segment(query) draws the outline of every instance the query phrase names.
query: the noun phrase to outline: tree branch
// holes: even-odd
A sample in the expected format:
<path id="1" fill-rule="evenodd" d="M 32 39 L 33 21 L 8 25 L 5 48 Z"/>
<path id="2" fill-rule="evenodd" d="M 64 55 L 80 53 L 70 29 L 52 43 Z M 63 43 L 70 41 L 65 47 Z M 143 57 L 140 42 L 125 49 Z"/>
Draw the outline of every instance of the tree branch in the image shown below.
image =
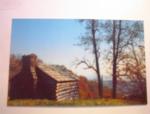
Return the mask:
<path id="1" fill-rule="evenodd" d="M 95 71 L 96 72 L 97 72 L 96 68 L 91 64 L 90 65 L 89 61 L 84 58 L 82 58 L 84 59 L 79 61 L 79 59 L 76 64 L 76 68 L 77 67 L 82 64 L 86 65 L 86 68 L 83 69 L 91 69 Z"/>

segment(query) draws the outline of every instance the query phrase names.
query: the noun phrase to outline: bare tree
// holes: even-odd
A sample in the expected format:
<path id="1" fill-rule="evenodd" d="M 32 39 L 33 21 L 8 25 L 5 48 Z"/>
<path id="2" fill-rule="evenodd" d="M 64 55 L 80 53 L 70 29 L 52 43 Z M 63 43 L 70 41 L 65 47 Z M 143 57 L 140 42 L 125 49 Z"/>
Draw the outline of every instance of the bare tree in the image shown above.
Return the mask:
<path id="1" fill-rule="evenodd" d="M 121 64 L 122 64 L 125 57 L 124 55 L 126 55 L 128 49 L 126 48 L 130 45 L 131 41 L 131 35 L 129 31 L 130 31 L 133 22 L 128 21 L 114 20 L 110 22 L 109 21 L 109 25 L 108 22 L 105 24 L 110 26 L 105 26 L 104 25 L 105 29 L 109 29 L 108 36 L 107 34 L 108 38 L 107 41 L 112 44 L 111 50 L 110 54 L 112 54 L 112 56 L 110 56 L 112 61 L 112 98 L 116 98 L 117 96 L 117 79 L 119 78 L 120 74 L 120 70 L 118 70 L 122 67 Z M 134 28 L 132 27 L 133 30 L 131 31 L 134 31 Z"/>
<path id="2" fill-rule="evenodd" d="M 117 61 L 119 53 L 122 53 L 118 51 L 122 51 L 120 50 L 119 49 L 121 39 L 120 34 L 121 36 L 121 21 L 119 21 L 118 33 L 116 37 L 116 27 L 117 29 L 116 25 L 116 21 L 113 21 L 113 31 L 112 35 L 113 47 L 113 66 L 112 73 L 113 81 L 112 79 L 113 85 L 112 94 L 112 98 L 116 98 L 116 90 L 117 86 L 116 88 L 117 84 L 117 77 L 116 73 L 117 69 Z"/>
<path id="3" fill-rule="evenodd" d="M 109 50 L 112 50 L 108 53 L 113 55 L 109 56 L 113 59 L 109 59 L 112 60 L 112 98 L 116 98 L 117 82 L 117 72 L 119 56 L 123 53 L 123 49 L 126 45 L 127 44 L 126 39 L 125 41 L 123 37 L 122 39 L 122 22 L 120 19 L 119 21 L 113 20 L 114 21 L 105 22 L 105 24 L 104 29 L 108 29 L 107 35 L 108 39 L 107 38 L 108 43 L 111 43 L 112 45 L 111 49 Z"/>
<path id="4" fill-rule="evenodd" d="M 93 20 L 85 20 L 81 22 L 85 22 L 86 26 L 87 33 L 86 33 L 84 37 L 83 35 L 80 39 L 80 44 L 78 45 L 86 47 L 85 48 L 85 50 L 90 50 L 91 48 L 93 53 L 95 60 L 94 58 L 95 62 L 95 65 L 94 65 L 89 62 L 90 61 L 84 58 L 82 60 L 78 60 L 77 65 L 84 64 L 87 66 L 87 69 L 91 69 L 95 71 L 97 75 L 98 80 L 98 84 L 99 96 L 101 99 L 103 96 L 103 90 L 102 79 L 100 73 L 100 66 L 99 62 L 100 56 L 100 50 L 99 45 L 98 41 L 99 43 L 99 38 L 96 37 L 97 34 L 99 30 L 99 24 L 98 20 L 91 19 Z"/>

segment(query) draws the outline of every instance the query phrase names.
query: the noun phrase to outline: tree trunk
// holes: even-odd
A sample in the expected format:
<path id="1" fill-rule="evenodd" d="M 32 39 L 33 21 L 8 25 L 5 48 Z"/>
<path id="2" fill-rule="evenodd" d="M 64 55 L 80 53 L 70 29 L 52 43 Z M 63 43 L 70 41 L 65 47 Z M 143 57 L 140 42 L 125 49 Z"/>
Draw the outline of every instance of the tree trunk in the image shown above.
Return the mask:
<path id="1" fill-rule="evenodd" d="M 98 79 L 98 83 L 99 97 L 102 98 L 103 96 L 103 87 L 101 78 L 100 73 L 99 65 L 99 61 L 97 53 L 97 46 L 95 36 L 95 31 L 96 33 L 95 26 L 95 20 L 92 20 L 92 36 L 93 46 L 95 58 L 96 64 L 96 70 L 98 71 L 96 71 Z"/>
<path id="2" fill-rule="evenodd" d="M 116 72 L 116 37 L 115 39 L 116 33 L 116 29 L 115 25 L 116 27 L 115 23 L 116 24 L 114 20 L 113 23 L 113 32 L 112 36 L 113 44 L 113 65 L 112 74 L 113 72 L 112 77 L 112 87 L 113 85 L 112 92 L 112 98 L 114 98 L 115 100 L 116 96 L 116 87 L 117 83 Z"/>
<path id="3" fill-rule="evenodd" d="M 116 93 L 117 83 L 116 70 L 116 61 L 114 59 L 113 66 L 113 84 L 112 97 L 114 100 L 116 97 Z"/>

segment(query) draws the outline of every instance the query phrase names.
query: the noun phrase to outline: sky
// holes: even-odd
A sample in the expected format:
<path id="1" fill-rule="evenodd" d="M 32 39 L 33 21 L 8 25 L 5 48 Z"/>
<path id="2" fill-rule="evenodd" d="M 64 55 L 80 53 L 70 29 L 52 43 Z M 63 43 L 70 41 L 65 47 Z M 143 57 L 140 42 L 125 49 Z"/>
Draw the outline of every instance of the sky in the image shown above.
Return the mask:
<path id="1" fill-rule="evenodd" d="M 94 71 L 85 69 L 86 66 L 84 65 L 83 64 L 77 67 L 76 66 L 75 62 L 77 59 L 80 60 L 84 58 L 89 59 L 92 63 L 94 56 L 91 52 L 87 51 L 85 51 L 83 47 L 79 46 L 76 45 L 80 43 L 80 42 L 79 38 L 85 35 L 86 31 L 86 27 L 84 23 L 79 23 L 79 20 L 69 19 L 13 19 L 12 25 L 11 40 L 11 54 L 19 55 L 20 56 L 29 54 L 33 53 L 37 55 L 39 59 L 41 59 L 44 63 L 48 64 L 61 65 L 67 66 L 66 67 L 71 70 L 78 75 L 84 76 L 88 78 L 89 79 L 97 79 L 96 74 Z M 109 64 L 107 64 L 105 60 L 106 56 L 105 55 L 111 45 L 109 45 L 105 42 L 101 42 L 100 44 L 100 48 L 101 56 L 99 61 L 100 65 L 100 69 L 101 75 L 102 75 L 104 80 L 111 79 L 110 72 L 109 74 L 108 69 L 110 69 Z M 102 28 L 98 36 L 100 34 L 102 38 L 103 37 L 103 33 L 105 33 Z M 135 21 L 129 21 L 129 25 L 133 23 Z M 143 38 L 142 36 L 142 40 L 143 42 Z"/>
<path id="2" fill-rule="evenodd" d="M 80 27 L 79 23 L 74 20 L 28 20 L 24 20 L 20 19 L 22 20 L 13 20 L 12 31 L 12 52 L 14 53 L 25 54 L 36 53 L 42 60 L 43 58 L 45 62 L 55 63 L 57 60 L 58 64 L 59 62 L 63 62 L 62 59 L 64 59 L 68 56 L 73 56 L 75 52 L 76 54 L 77 47 L 74 46 L 75 43 L 77 43 L 78 37 L 79 37 L 81 32 L 79 32 L 85 30 L 81 27 Z M 50 58 L 48 57 L 51 56 Z"/>

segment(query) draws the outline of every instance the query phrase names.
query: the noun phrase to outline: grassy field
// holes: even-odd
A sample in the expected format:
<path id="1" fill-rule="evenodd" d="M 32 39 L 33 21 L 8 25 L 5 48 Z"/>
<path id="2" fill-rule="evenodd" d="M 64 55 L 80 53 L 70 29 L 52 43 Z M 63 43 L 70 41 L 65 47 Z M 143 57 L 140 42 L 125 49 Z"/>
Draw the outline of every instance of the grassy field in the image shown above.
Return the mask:
<path id="1" fill-rule="evenodd" d="M 27 100 L 8 100 L 8 106 L 116 106 L 131 105 L 138 105 L 145 104 L 147 103 L 143 103 L 139 101 L 121 100 L 123 99 L 103 99 L 87 100 L 81 100 L 67 101 L 63 101 L 59 102 L 45 99 L 46 100 L 35 100 L 29 99 Z"/>

